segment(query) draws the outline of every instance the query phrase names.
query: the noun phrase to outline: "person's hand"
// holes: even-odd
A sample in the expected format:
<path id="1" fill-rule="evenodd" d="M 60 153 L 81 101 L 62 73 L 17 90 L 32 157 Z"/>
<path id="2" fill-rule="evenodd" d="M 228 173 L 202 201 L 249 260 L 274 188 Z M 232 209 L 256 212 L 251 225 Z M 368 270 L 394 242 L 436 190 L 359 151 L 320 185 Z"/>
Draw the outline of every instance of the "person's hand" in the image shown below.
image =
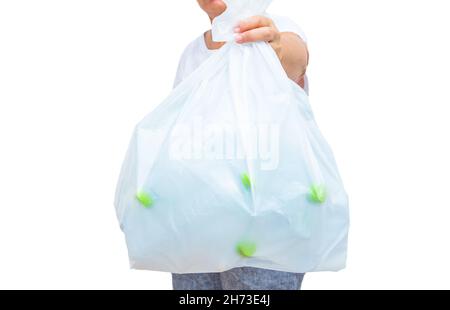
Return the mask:
<path id="1" fill-rule="evenodd" d="M 282 48 L 281 39 L 281 35 L 274 23 L 270 18 L 263 16 L 254 16 L 240 22 L 235 29 L 235 37 L 237 43 L 247 43 L 264 41 L 269 43 L 275 51 L 280 59 L 281 61 Z"/>
<path id="2" fill-rule="evenodd" d="M 235 39 L 237 43 L 245 43 L 265 41 L 269 43 L 276 53 L 283 67 L 289 78 L 304 88 L 304 78 L 308 63 L 309 55 L 306 43 L 297 34 L 290 32 L 280 32 L 270 18 L 262 16 L 255 16 L 242 21 L 241 21 L 235 29 Z"/>

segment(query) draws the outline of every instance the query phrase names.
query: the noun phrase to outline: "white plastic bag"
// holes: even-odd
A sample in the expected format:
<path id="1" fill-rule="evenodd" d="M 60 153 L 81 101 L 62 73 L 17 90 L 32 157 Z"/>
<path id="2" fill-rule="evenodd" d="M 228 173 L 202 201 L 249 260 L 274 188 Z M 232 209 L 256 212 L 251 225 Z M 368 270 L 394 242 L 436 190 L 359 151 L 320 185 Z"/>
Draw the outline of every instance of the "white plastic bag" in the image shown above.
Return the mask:
<path id="1" fill-rule="evenodd" d="M 347 198 L 331 150 L 317 128 L 306 93 L 287 77 L 273 49 L 265 42 L 241 45 L 232 42 L 232 30 L 239 19 L 264 13 L 271 0 L 227 0 L 228 12 L 214 21 L 213 30 L 216 40 L 226 39 L 230 41 L 178 86 L 167 99 L 137 125 L 123 166 L 116 194 L 116 208 L 121 227 L 125 234 L 132 268 L 182 273 L 221 272 L 237 267 L 249 266 L 290 272 L 335 271 L 345 267 L 348 226 L 348 213 Z"/>

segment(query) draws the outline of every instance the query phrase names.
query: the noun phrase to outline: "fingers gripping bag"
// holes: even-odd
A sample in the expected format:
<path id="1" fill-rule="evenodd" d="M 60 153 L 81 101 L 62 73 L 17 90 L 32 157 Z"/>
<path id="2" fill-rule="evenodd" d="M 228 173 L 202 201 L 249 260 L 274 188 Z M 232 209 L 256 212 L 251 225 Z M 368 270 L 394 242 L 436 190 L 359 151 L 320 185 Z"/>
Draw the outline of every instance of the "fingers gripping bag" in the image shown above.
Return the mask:
<path id="1" fill-rule="evenodd" d="M 136 126 L 122 169 L 116 192 L 116 209 L 121 228 L 125 234 L 131 267 L 137 269 L 184 273 L 224 272 L 233 268 L 246 266 L 290 272 L 335 271 L 345 268 L 348 228 L 348 200 L 331 151 L 316 125 L 306 93 L 287 76 L 275 52 L 268 43 L 236 44 L 233 39 L 233 27 L 243 18 L 263 14 L 272 0 L 226 0 L 227 11 L 213 21 L 213 39 L 227 43 L 173 90 L 170 96 Z"/>

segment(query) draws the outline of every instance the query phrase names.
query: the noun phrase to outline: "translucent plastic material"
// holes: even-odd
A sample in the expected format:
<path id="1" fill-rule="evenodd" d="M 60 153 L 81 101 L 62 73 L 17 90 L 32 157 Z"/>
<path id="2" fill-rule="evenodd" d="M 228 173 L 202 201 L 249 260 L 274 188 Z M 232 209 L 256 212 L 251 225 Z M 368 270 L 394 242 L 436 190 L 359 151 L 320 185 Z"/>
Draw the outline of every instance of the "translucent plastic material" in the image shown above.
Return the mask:
<path id="1" fill-rule="evenodd" d="M 214 19 L 212 27 L 212 36 L 214 41 L 219 42 L 226 42 L 234 39 L 234 28 L 237 26 L 238 22 L 249 17 L 259 15 L 264 15 L 265 11 L 272 1 L 273 0 L 223 0 L 227 5 L 227 10 L 220 16 Z"/>
<path id="2" fill-rule="evenodd" d="M 116 194 L 117 214 L 128 245 L 130 262 L 132 268 L 182 273 L 221 272 L 237 267 L 249 266 L 291 272 L 337 271 L 345 266 L 347 244 L 348 216 L 347 196 L 342 185 L 332 153 L 316 126 L 306 93 L 287 77 L 273 49 L 266 43 L 240 45 L 230 41 L 210 58 L 174 90 L 167 99 L 137 125 L 123 166 Z"/>

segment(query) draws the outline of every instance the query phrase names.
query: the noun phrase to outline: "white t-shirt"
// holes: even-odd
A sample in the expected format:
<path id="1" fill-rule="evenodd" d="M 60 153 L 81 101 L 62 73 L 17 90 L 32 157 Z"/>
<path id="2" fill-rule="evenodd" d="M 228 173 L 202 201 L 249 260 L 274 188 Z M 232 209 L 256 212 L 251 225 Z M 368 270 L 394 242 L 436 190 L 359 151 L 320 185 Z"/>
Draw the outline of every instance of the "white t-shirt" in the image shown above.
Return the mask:
<path id="1" fill-rule="evenodd" d="M 193 41 L 187 46 L 182 55 L 179 63 L 174 85 L 175 87 L 188 76 L 193 72 L 210 56 L 218 50 L 209 50 L 205 41 L 204 34 Z M 287 17 L 279 16 L 268 14 L 268 15 L 274 22 L 280 32 L 291 32 L 298 35 L 306 42 L 308 42 L 303 31 L 297 24 Z M 308 94 L 308 84 L 307 77 L 305 77 L 305 90 Z"/>

